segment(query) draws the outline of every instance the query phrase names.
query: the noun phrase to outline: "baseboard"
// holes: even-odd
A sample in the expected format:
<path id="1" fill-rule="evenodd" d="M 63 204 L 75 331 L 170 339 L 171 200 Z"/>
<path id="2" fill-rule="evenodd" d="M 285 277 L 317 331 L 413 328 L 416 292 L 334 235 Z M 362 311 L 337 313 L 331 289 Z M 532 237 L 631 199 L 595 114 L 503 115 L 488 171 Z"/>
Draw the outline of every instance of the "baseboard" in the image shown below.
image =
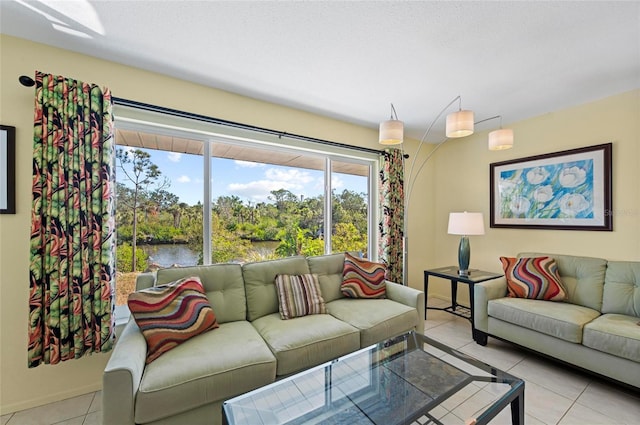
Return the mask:
<path id="1" fill-rule="evenodd" d="M 94 384 L 76 388 L 72 390 L 65 391 L 53 394 L 48 394 L 47 396 L 38 398 L 31 399 L 7 405 L 0 406 L 0 415 L 4 415 L 13 413 L 19 411 L 42 406 L 51 403 L 67 399 L 98 391 L 102 389 L 102 383 L 100 382 Z"/>

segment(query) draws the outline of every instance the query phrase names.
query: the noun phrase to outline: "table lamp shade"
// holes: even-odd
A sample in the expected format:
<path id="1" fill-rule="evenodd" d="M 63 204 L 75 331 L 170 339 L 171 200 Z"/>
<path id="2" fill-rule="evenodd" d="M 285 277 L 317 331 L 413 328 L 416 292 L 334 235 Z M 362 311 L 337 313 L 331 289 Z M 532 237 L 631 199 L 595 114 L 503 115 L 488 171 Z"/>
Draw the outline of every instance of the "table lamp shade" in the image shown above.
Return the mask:
<path id="1" fill-rule="evenodd" d="M 474 212 L 471 213 L 467 212 L 457 213 L 459 212 L 453 212 L 449 214 L 448 231 L 449 234 L 460 235 L 484 235 L 484 227 L 483 214 Z"/>
<path id="2" fill-rule="evenodd" d="M 484 235 L 484 225 L 482 213 L 472 213 L 465 212 L 461 213 L 450 213 L 448 228 L 448 234 L 461 235 L 458 251 L 459 275 L 464 276 L 468 276 L 469 272 L 470 252 L 469 235 Z"/>

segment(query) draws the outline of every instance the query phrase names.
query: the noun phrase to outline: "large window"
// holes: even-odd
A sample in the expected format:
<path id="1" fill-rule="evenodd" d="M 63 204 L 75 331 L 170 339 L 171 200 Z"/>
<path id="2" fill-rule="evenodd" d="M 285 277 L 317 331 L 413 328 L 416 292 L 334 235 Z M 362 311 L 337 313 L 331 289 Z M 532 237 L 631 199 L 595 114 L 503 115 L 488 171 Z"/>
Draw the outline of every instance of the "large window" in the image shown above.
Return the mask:
<path id="1" fill-rule="evenodd" d="M 375 155 L 314 144 L 270 143 L 254 133 L 252 138 L 225 137 L 218 128 L 203 132 L 202 124 L 184 120 L 180 125 L 162 125 L 162 117 L 155 117 L 155 121 L 128 120 L 116 115 L 116 175 L 117 187 L 116 222 L 118 238 L 117 265 L 117 305 L 126 304 L 126 297 L 134 288 L 137 274 L 163 267 L 264 260 L 296 255 L 319 255 L 332 252 L 356 251 L 367 257 L 376 251 L 369 246 L 374 230 L 372 177 L 377 163 Z"/>

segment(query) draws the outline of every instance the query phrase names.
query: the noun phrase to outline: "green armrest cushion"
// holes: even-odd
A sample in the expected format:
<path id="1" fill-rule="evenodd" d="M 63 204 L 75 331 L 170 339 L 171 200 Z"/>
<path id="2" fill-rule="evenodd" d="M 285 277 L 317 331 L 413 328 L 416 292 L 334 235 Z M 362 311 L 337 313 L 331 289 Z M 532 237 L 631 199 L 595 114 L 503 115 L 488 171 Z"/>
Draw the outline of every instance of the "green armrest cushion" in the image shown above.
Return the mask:
<path id="1" fill-rule="evenodd" d="M 476 329 L 484 332 L 488 332 L 488 304 L 489 300 L 501 298 L 507 296 L 507 285 L 506 278 L 502 277 L 500 278 L 479 283 L 474 285 L 474 324 Z"/>
<path id="2" fill-rule="evenodd" d="M 393 282 L 387 281 L 386 284 L 386 295 L 388 299 L 398 302 L 416 309 L 418 313 L 418 323 L 416 327 L 416 332 L 420 334 L 424 334 L 424 323 L 425 299 L 425 295 L 423 291 L 419 290 Z"/>
<path id="3" fill-rule="evenodd" d="M 103 374 L 103 388 L 110 388 L 109 394 L 107 398 L 104 390 L 102 399 L 103 425 L 116 425 L 128 423 L 133 424 L 134 418 L 135 396 L 138 392 L 144 370 L 147 350 L 146 340 L 132 318 L 125 327 L 112 352 Z"/>
<path id="4" fill-rule="evenodd" d="M 142 273 L 137 276 L 136 281 L 136 291 L 153 287 L 156 283 L 156 272 L 149 272 L 147 273 Z"/>

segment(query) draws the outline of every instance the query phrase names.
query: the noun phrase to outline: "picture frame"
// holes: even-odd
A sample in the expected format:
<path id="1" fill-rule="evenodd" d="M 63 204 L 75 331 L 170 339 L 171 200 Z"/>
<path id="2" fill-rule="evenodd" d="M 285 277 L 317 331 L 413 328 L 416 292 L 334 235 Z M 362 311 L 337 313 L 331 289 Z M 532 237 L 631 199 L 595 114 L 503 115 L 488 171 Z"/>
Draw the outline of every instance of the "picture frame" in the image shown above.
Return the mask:
<path id="1" fill-rule="evenodd" d="M 597 145 L 516 159 L 490 164 L 490 228 L 500 228 L 547 229 L 609 231 L 613 231 L 612 208 L 612 143 Z"/>
<path id="2" fill-rule="evenodd" d="M 0 125 L 0 214 L 15 214 L 15 127 Z"/>

